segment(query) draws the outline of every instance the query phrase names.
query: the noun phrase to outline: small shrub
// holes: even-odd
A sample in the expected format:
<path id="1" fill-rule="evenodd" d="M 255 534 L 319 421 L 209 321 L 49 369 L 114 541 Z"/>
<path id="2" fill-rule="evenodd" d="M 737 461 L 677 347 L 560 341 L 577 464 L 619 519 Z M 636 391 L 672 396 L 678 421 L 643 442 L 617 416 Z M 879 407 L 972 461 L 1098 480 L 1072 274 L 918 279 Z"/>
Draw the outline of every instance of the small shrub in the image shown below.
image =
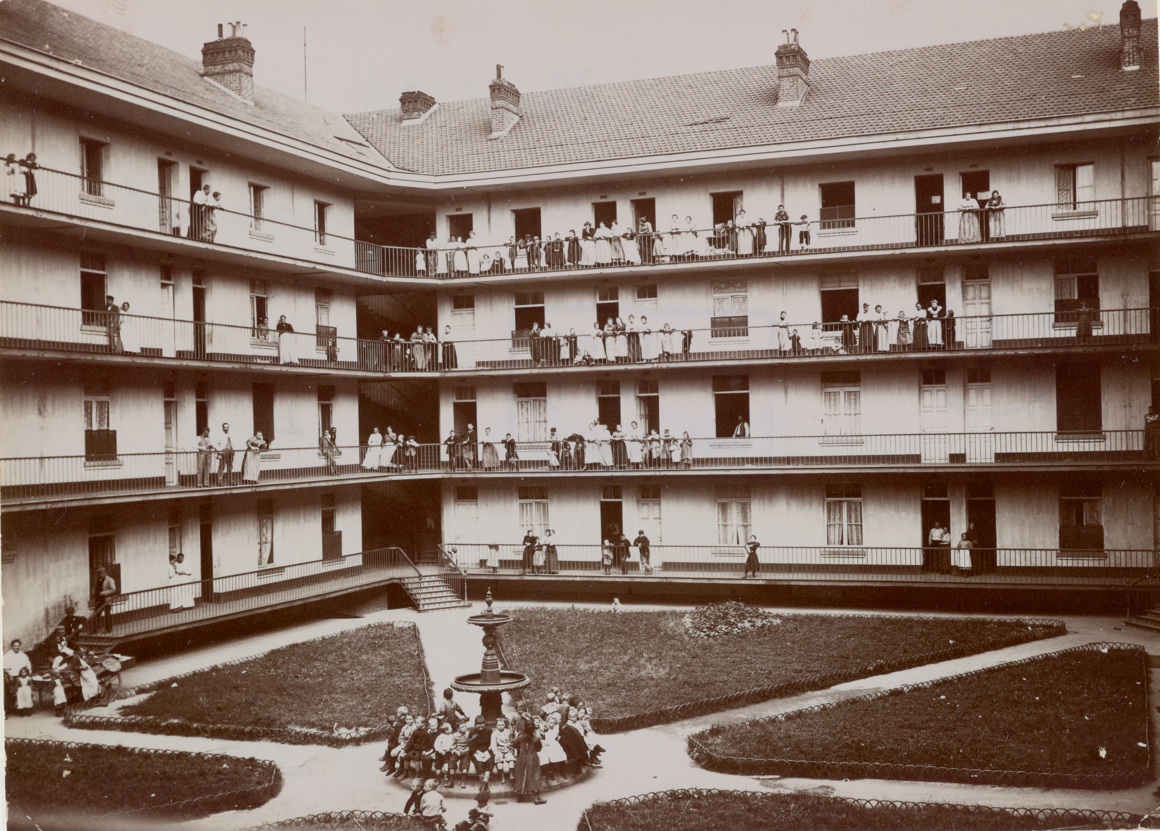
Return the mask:
<path id="1" fill-rule="evenodd" d="M 693 637 L 708 638 L 747 633 L 764 627 L 781 625 L 782 621 L 759 608 L 739 601 L 728 601 L 698 607 L 684 616 L 683 621 L 689 635 Z"/>

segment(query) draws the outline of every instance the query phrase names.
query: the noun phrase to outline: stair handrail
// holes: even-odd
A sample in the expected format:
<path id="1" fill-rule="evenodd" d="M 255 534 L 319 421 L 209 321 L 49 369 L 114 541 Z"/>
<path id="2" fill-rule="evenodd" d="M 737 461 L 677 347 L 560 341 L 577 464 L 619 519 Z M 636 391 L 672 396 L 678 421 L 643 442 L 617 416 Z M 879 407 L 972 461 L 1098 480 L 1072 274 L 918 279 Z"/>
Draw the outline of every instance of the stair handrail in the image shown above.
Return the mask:
<path id="1" fill-rule="evenodd" d="M 457 558 L 448 553 L 443 542 L 437 543 L 440 574 L 441 579 L 447 571 L 453 573 L 458 584 L 462 589 L 462 595 L 461 599 L 465 602 L 467 601 L 467 575 L 464 569 L 458 564 Z M 456 592 L 458 597 L 460 592 Z"/>

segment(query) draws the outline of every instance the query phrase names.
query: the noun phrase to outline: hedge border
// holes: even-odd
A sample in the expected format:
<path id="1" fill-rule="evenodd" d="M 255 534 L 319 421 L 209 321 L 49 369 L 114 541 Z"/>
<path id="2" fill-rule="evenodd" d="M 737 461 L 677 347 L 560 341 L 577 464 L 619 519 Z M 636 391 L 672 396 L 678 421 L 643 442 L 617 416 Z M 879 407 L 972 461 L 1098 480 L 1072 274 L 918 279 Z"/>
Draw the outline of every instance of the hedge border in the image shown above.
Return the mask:
<path id="1" fill-rule="evenodd" d="M 612 734 L 671 723 L 775 699 L 829 688 L 833 686 L 878 675 L 946 661 L 1066 634 L 1066 624 L 1060 620 L 1029 618 L 1006 619 L 1000 618 L 974 619 L 1026 625 L 1031 634 L 1013 631 L 1009 636 L 894 659 L 877 661 L 873 664 L 806 677 L 767 686 L 756 687 L 730 694 L 612 718 L 592 717 L 591 728 L 599 734 Z M 925 621 L 931 618 L 912 615 L 848 615 L 782 614 L 783 619 L 835 619 Z M 510 669 L 504 651 L 499 649 L 501 661 L 505 669 Z"/>
<path id="2" fill-rule="evenodd" d="M 271 798 L 277 795 L 284 781 L 280 769 L 275 762 L 261 759 L 204 752 L 132 747 L 113 745 L 20 738 L 6 738 L 5 743 L 6 755 L 9 747 L 16 746 L 58 747 L 63 751 L 78 749 L 129 751 L 135 754 L 150 756 L 198 757 L 210 761 L 225 760 L 229 762 L 247 761 L 256 762 L 259 767 L 270 771 L 270 781 L 256 787 L 207 795 L 156 805 L 152 805 L 95 815 L 91 818 L 105 818 L 143 813 L 152 815 L 159 813 L 175 819 L 190 819 L 181 815 L 180 809 L 184 806 L 202 802 L 244 796 L 259 795 L 273 788 L 277 789 Z M 228 805 L 210 812 L 210 814 L 237 809 L 235 805 Z M 7 778 L 11 778 L 13 766 L 9 763 Z"/>
<path id="3" fill-rule="evenodd" d="M 688 736 L 688 753 L 695 763 L 711 771 L 741 775 L 775 775 L 819 779 L 864 779 L 869 778 L 914 781 L 936 781 L 980 785 L 996 785 L 1010 787 L 1077 788 L 1091 790 L 1107 790 L 1137 787 L 1152 781 L 1151 765 L 1152 757 L 1149 721 L 1148 693 L 1145 685 L 1144 732 L 1148 762 L 1145 767 L 1106 775 L 994 770 L 891 763 L 819 760 L 765 759 L 722 755 L 708 749 L 699 740 L 714 727 Z M 1043 661 L 1069 653 L 1120 650 L 1131 652 L 1139 657 L 1147 674 L 1147 654 L 1143 645 L 1097 642 L 1034 656 L 994 666 L 817 705 L 789 712 L 729 725 L 730 729 L 760 722 L 785 721 L 857 702 L 870 701 L 1002 669 Z"/>
<path id="4" fill-rule="evenodd" d="M 244 741 L 269 741 L 292 745 L 320 745 L 336 748 L 360 745 L 387 740 L 392 728 L 389 723 L 368 727 L 353 727 L 351 732 L 327 733 L 277 727 L 273 728 L 244 725 L 205 724 L 151 716 L 104 716 L 82 715 L 71 709 L 64 717 L 64 724 L 71 728 L 104 730 Z M 266 656 L 274 649 L 222 663 L 123 690 L 115 698 L 119 700 L 166 687 L 178 680 L 220 668 L 235 666 Z M 416 643 L 429 714 L 433 712 L 433 684 L 418 627 L 413 621 L 373 624 L 411 631 Z M 299 642 L 310 643 L 342 636 L 347 632 L 339 632 Z"/>
<path id="5" fill-rule="evenodd" d="M 364 810 L 349 810 L 328 812 L 270 822 L 251 827 L 248 831 L 258 831 L 262 829 L 274 829 L 290 827 L 296 824 L 308 823 L 323 826 L 349 820 L 360 822 L 374 821 L 386 819 L 407 819 L 417 823 L 419 818 L 395 812 Z"/>
<path id="6" fill-rule="evenodd" d="M 999 814 L 1013 818 L 1030 816 L 1052 822 L 1056 828 L 1093 825 L 1098 824 L 1104 827 L 1136 827 L 1145 816 L 1124 812 L 1062 808 L 1010 808 L 982 805 L 964 805 L 955 803 L 913 802 L 894 800 L 878 800 L 816 795 L 810 794 L 812 798 L 829 803 L 873 809 L 884 807 L 915 811 L 931 807 L 954 808 L 973 814 Z M 763 791 L 732 791 L 720 789 L 674 789 L 612 800 L 595 802 L 591 807 L 600 806 L 625 807 L 644 805 L 675 797 L 703 798 L 709 796 L 742 794 L 758 800 L 792 798 L 792 795 Z M 576 831 L 591 831 L 586 809 L 582 813 Z"/>

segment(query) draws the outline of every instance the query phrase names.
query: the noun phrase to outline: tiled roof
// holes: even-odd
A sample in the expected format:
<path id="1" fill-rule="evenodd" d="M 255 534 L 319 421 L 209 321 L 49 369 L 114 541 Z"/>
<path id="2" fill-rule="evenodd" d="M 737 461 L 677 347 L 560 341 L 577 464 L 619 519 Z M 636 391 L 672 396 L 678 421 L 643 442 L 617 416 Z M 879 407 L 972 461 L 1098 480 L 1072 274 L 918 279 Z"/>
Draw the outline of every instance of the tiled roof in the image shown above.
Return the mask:
<path id="1" fill-rule="evenodd" d="M 777 107 L 777 66 L 730 70 L 522 94 L 522 119 L 506 136 L 490 141 L 489 98 L 443 103 L 421 124 L 403 128 L 401 109 L 392 109 L 347 115 L 348 120 L 397 167 L 425 174 L 454 174 L 837 138 L 1154 107 L 1160 102 L 1157 80 L 1157 20 L 1148 18 L 1141 27 L 1142 68 L 1126 73 L 1119 69 L 1120 30 L 1118 25 L 817 60 L 810 64 L 810 92 L 798 108 Z"/>
<path id="2" fill-rule="evenodd" d="M 310 144 L 379 166 L 385 166 L 385 160 L 340 116 L 267 88 L 254 85 L 254 106 L 248 105 L 201 77 L 201 63 L 182 54 L 41 0 L 3 0 L 0 4 L 0 37 L 70 63 L 79 60 L 81 65 L 177 99 Z"/>

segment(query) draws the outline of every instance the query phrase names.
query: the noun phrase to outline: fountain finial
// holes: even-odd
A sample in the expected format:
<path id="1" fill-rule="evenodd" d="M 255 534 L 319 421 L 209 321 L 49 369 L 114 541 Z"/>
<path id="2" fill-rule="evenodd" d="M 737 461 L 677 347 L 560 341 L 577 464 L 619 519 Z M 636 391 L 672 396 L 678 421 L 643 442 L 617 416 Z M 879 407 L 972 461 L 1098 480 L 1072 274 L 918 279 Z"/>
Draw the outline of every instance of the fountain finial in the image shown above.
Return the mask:
<path id="1" fill-rule="evenodd" d="M 485 598 L 486 606 L 486 610 L 485 614 L 489 617 L 494 616 L 492 608 L 493 603 L 493 599 L 490 587 L 489 586 Z"/>

